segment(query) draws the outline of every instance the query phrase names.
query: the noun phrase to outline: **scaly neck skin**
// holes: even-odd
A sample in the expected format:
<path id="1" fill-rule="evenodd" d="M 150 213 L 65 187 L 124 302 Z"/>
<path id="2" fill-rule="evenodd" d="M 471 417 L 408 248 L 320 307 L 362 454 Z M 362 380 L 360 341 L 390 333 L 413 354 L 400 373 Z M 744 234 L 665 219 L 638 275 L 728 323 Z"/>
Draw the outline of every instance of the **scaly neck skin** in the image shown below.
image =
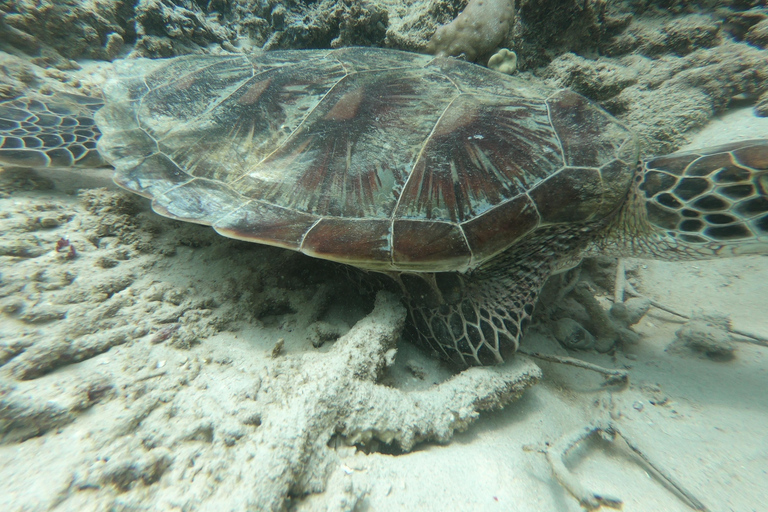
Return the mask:
<path id="1" fill-rule="evenodd" d="M 669 260 L 699 259 L 704 256 L 688 255 L 679 242 L 670 236 L 664 231 L 651 224 L 648 219 L 645 194 L 639 187 L 643 180 L 639 180 L 631 186 L 627 199 L 604 229 L 595 238 L 585 251 L 584 257 L 603 256 L 647 258 Z"/>

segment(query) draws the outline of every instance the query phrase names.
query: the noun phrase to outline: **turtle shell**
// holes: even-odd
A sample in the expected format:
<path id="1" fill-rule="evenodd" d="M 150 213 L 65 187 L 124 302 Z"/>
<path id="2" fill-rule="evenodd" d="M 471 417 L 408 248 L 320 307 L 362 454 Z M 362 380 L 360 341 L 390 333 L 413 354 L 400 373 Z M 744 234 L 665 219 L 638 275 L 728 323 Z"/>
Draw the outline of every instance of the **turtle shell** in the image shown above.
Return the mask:
<path id="1" fill-rule="evenodd" d="M 347 48 L 338 50 L 273 51 L 255 55 L 191 56 L 156 61 L 143 59 L 122 61 L 104 88 L 105 106 L 96 116 L 103 135 L 97 148 L 116 168 L 115 181 L 124 188 L 151 198 L 154 211 L 169 217 L 209 225 L 225 236 L 293 249 L 309 255 L 370 269 L 425 272 L 464 271 L 482 264 L 541 227 L 557 224 L 592 223 L 609 217 L 626 198 L 638 155 L 633 135 L 600 107 L 570 90 L 550 90 L 458 60 L 382 49 Z"/>

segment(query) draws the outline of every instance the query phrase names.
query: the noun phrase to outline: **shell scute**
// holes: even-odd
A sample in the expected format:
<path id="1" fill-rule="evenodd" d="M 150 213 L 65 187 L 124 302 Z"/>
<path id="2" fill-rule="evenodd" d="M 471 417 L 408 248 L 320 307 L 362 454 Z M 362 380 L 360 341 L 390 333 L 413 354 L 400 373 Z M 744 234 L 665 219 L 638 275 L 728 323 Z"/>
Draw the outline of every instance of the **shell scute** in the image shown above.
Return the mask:
<path id="1" fill-rule="evenodd" d="M 759 141 L 750 146 L 734 150 L 733 155 L 736 161 L 746 167 L 754 169 L 768 169 L 768 152 L 766 149 L 768 143 Z"/>
<path id="2" fill-rule="evenodd" d="M 497 96 L 510 96 L 516 101 L 522 97 L 541 103 L 542 99 L 540 89 L 528 85 L 524 80 L 506 75 L 460 60 L 448 57 L 436 57 L 430 62 L 430 66 L 439 69 L 441 73 L 450 79 L 461 92 L 472 94 L 482 93 Z"/>
<path id="3" fill-rule="evenodd" d="M 288 68 L 299 66 L 303 66 L 320 64 L 325 67 L 325 63 L 333 60 L 331 56 L 334 52 L 333 50 L 303 50 L 298 52 L 293 50 L 275 50 L 273 51 L 257 52 L 251 55 L 245 56 L 255 70 L 260 70 L 283 67 Z"/>
<path id="4" fill-rule="evenodd" d="M 211 225 L 237 207 L 241 201 L 239 195 L 228 186 L 222 183 L 206 179 L 196 178 L 179 186 L 174 187 L 154 197 L 152 208 L 158 213 L 168 217 L 206 225 Z"/>
<path id="5" fill-rule="evenodd" d="M 316 216 L 310 215 L 290 209 L 258 201 L 249 201 L 235 209 L 214 223 L 213 228 L 222 235 L 232 238 L 248 241 L 254 241 L 295 250 L 299 250 L 305 235 L 320 219 Z"/>
<path id="6" fill-rule="evenodd" d="M 594 217 L 602 202 L 603 194 L 603 184 L 599 171 L 593 168 L 582 168 L 566 167 L 533 189 L 530 194 L 545 224 L 555 224 L 585 222 L 590 220 Z"/>
<path id="7" fill-rule="evenodd" d="M 481 214 L 503 201 L 516 197 L 547 177 L 563 165 L 557 140 L 552 132 L 546 110 L 542 104 L 518 98 L 513 103 L 507 98 L 461 94 L 449 105 L 427 140 L 403 191 L 396 214 L 397 218 L 418 218 L 462 222 Z"/>
<path id="8" fill-rule="evenodd" d="M 178 121 L 185 122 L 198 116 L 220 102 L 222 98 L 236 92 L 242 83 L 253 76 L 254 70 L 246 58 L 237 56 L 214 59 L 207 58 L 201 61 L 190 58 L 180 70 L 162 68 L 148 75 L 145 80 L 149 90 L 143 98 L 137 113 L 143 124 L 155 138 L 162 137 L 167 130 L 175 128 Z M 171 68 L 180 67 L 172 63 Z"/>
<path id="9" fill-rule="evenodd" d="M 517 198 L 504 202 L 482 215 L 468 221 L 461 225 L 469 244 L 473 249 L 473 261 L 485 261 L 505 249 L 537 227 L 541 220 L 531 198 L 524 194 Z"/>
<path id="10" fill-rule="evenodd" d="M 174 187 L 189 181 L 191 177 L 181 169 L 165 155 L 161 153 L 154 153 L 144 158 L 130 159 L 132 164 L 126 171 L 114 174 L 114 181 L 122 187 L 149 198 L 155 197 Z"/>
<path id="11" fill-rule="evenodd" d="M 247 58 L 240 55 L 225 56 L 209 55 L 188 55 L 166 60 L 132 59 L 117 62 L 120 74 L 124 76 L 133 76 L 141 79 L 149 90 L 155 90 L 194 76 L 202 77 L 199 73 L 212 67 L 222 69 L 233 68 L 249 68 Z"/>
<path id="12" fill-rule="evenodd" d="M 315 108 L 330 88 L 343 77 L 343 68 L 333 61 L 322 61 L 326 65 L 310 67 L 307 63 L 268 68 L 251 77 L 252 69 L 244 70 L 242 79 L 237 80 L 235 85 L 221 88 L 214 93 L 207 92 L 214 100 L 208 100 L 206 108 L 191 118 L 183 118 L 185 122 L 173 122 L 169 128 L 162 126 L 164 118 L 148 111 L 145 115 L 156 123 L 147 127 L 148 133 L 158 141 L 163 151 L 192 175 L 230 182 L 245 175 L 289 136 L 300 125 L 311 110 Z M 151 91 L 145 101 L 153 105 L 156 99 Z M 227 163 L 223 168 L 220 162 Z"/>
<path id="13" fill-rule="evenodd" d="M 471 252 L 459 227 L 455 224 L 443 222 L 432 222 L 408 220 L 394 220 L 392 231 L 392 259 L 395 267 L 406 270 L 421 271 L 451 270 L 468 268 L 471 260 Z"/>
<path id="14" fill-rule="evenodd" d="M 630 163 L 620 160 L 614 160 L 604 165 L 599 170 L 602 182 L 602 201 L 595 211 L 595 218 L 602 218 L 610 214 L 619 205 L 626 199 L 633 174 L 634 163 Z"/>
<path id="15" fill-rule="evenodd" d="M 553 128 L 561 140 L 566 165 L 573 167 L 598 167 L 615 158 L 625 141 L 633 139 L 631 131 L 619 124 L 607 113 L 582 96 L 572 91 L 564 89 L 556 92 L 546 100 L 550 113 Z"/>
<path id="16" fill-rule="evenodd" d="M 360 72 L 386 69 L 407 68 L 413 69 L 423 67 L 427 65 L 433 60 L 432 56 L 425 55 L 409 52 L 395 50 L 391 50 L 384 52 L 377 48 L 371 48 L 360 47 L 356 48 L 343 48 L 330 52 L 330 56 L 338 60 L 345 68 L 349 72 Z"/>
<path id="17" fill-rule="evenodd" d="M 340 80 L 298 128 L 266 158 L 251 168 L 239 183 L 241 192 L 245 195 L 318 215 L 344 217 L 370 217 L 385 218 L 391 215 L 424 138 L 449 100 L 445 98 L 445 94 L 455 92 L 448 81 L 439 77 L 427 77 L 418 69 L 396 69 L 376 72 L 353 73 Z"/>
<path id="18" fill-rule="evenodd" d="M 313 256 L 370 268 L 376 268 L 387 270 L 391 268 L 391 255 L 389 237 L 391 226 L 390 220 L 368 219 L 323 218 L 307 233 L 301 246 L 301 252 Z"/>

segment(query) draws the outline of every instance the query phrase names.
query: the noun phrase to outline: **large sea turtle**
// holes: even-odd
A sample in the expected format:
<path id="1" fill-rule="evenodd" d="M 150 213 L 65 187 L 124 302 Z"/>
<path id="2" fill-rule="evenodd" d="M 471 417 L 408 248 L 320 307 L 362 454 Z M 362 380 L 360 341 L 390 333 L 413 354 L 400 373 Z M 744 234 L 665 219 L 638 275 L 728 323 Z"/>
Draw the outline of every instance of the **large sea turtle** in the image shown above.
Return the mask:
<path id="1" fill-rule="evenodd" d="M 275 51 L 250 55 L 195 55 L 162 60 L 135 59 L 117 62 L 100 98 L 33 93 L 0 103 L 0 163 L 24 167 L 113 165 L 117 185 L 152 199 L 152 208 L 163 216 L 208 225 L 227 237 L 283 247 L 392 276 L 402 286 L 413 326 L 423 342 L 461 365 L 496 363 L 516 349 L 546 278 L 591 254 L 650 257 L 674 260 L 768 252 L 768 140 L 756 140 L 640 161 L 634 134 L 597 105 L 569 89 L 551 90 L 459 60 L 382 49 L 347 48 L 336 50 Z"/>

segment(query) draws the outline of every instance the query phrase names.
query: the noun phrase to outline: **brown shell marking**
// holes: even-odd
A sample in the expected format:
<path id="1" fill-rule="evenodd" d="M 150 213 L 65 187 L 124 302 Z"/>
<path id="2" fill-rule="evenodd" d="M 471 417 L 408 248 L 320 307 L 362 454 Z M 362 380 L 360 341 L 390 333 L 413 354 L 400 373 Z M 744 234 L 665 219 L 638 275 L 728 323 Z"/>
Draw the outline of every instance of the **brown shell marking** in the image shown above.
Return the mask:
<path id="1" fill-rule="evenodd" d="M 507 98 L 500 98 L 463 94 L 456 97 L 445 111 L 427 140 L 403 191 L 396 216 L 406 218 L 445 219 L 454 222 L 462 222 L 475 217 L 504 201 L 519 196 L 557 170 L 563 163 L 557 139 L 552 132 L 545 106 L 519 97 L 514 103 Z"/>
<path id="2" fill-rule="evenodd" d="M 106 86 L 107 105 L 99 115 L 106 128 L 100 147 L 117 168 L 116 182 L 133 191 L 154 198 L 153 207 L 164 215 L 209 225 L 227 236 L 300 250 L 311 255 L 378 270 L 392 269 L 422 271 L 463 270 L 481 264 L 544 223 L 586 222 L 605 216 L 620 202 L 629 184 L 632 146 L 628 132 L 601 110 L 574 93 L 559 92 L 546 99 L 524 82 L 459 61 L 386 50 L 349 48 L 341 50 L 268 52 L 251 57 L 184 57 L 160 63 L 145 61 L 128 64 L 123 78 Z M 144 77 L 141 67 L 151 68 Z M 606 186 L 608 178 L 619 182 Z"/>
<path id="3" fill-rule="evenodd" d="M 369 217 L 384 218 L 390 216 L 423 139 L 426 127 L 433 125 L 443 107 L 445 96 L 456 92 L 449 81 L 436 79 L 426 83 L 420 70 L 395 70 L 348 75 L 340 80 L 294 132 L 279 147 L 238 182 L 238 186 L 245 195 L 318 215 L 350 218 Z M 442 94 L 434 94 L 439 87 L 443 89 Z"/>

